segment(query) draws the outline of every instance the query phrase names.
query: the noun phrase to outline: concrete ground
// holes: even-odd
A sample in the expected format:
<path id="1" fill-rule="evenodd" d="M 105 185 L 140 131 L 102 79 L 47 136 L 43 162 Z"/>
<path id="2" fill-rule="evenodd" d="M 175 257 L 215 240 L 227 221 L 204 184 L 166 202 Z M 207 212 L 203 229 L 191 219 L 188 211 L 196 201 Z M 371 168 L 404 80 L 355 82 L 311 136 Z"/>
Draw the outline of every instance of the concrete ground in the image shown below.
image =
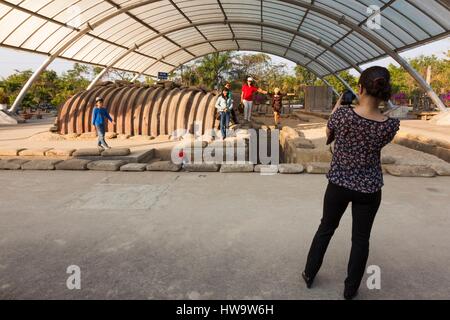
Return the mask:
<path id="1" fill-rule="evenodd" d="M 91 172 L 4 172 L 0 173 L 0 299 L 340 299 L 350 247 L 351 218 L 347 212 L 331 244 L 323 267 L 313 290 L 307 290 L 299 280 L 311 240 L 320 220 L 323 194 L 327 184 L 323 175 L 263 176 L 256 174 L 236 174 L 140 173 L 134 174 Z M 359 299 L 450 299 L 450 221 L 449 216 L 450 178 L 398 178 L 386 176 L 384 200 L 374 227 L 369 264 L 381 267 L 381 290 L 370 290 L 363 285 Z M 66 288 L 66 270 L 71 264 L 81 267 L 81 291 L 71 291 Z"/>

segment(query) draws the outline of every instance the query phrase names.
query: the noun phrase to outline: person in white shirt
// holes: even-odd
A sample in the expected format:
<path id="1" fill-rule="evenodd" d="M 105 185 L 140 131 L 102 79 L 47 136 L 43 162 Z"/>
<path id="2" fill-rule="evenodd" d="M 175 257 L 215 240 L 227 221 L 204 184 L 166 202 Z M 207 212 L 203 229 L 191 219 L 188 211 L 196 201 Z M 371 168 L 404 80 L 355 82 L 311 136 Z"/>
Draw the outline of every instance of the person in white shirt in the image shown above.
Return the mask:
<path id="1" fill-rule="evenodd" d="M 222 139 L 226 139 L 227 135 L 227 131 L 229 127 L 231 114 L 231 111 L 233 107 L 233 101 L 229 94 L 229 90 L 225 88 L 222 92 L 221 96 L 218 99 L 216 103 L 216 108 L 217 110 L 220 114 L 220 128 L 222 135 Z"/>

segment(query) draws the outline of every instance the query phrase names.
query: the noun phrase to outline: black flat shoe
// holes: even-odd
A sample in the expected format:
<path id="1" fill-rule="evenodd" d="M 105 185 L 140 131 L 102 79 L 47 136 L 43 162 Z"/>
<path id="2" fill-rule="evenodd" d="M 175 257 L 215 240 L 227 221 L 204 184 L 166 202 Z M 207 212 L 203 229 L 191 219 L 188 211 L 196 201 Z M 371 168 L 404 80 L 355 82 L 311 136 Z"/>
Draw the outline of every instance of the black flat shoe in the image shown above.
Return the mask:
<path id="1" fill-rule="evenodd" d="M 307 286 L 308 289 L 311 289 L 312 285 L 313 285 L 314 279 L 307 276 L 306 275 L 304 271 L 302 274 L 302 277 Z"/>
<path id="2" fill-rule="evenodd" d="M 345 288 L 344 293 L 344 299 L 347 300 L 352 300 L 357 297 L 358 293 L 358 289 Z"/>

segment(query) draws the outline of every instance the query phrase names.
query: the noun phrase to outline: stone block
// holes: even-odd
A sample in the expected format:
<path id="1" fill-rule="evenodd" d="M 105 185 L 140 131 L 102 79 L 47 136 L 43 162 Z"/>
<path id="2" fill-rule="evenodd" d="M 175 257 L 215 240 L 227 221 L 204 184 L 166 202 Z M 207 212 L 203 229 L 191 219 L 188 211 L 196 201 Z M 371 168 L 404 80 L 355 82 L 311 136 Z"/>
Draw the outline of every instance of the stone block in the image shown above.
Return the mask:
<path id="1" fill-rule="evenodd" d="M 450 162 L 450 149 L 440 147 L 436 147 L 436 153 L 435 155 L 440 158 L 444 160 L 445 161 Z"/>
<path id="2" fill-rule="evenodd" d="M 76 140 L 80 135 L 81 134 L 72 133 L 70 134 L 68 134 L 63 137 L 67 140 Z"/>
<path id="3" fill-rule="evenodd" d="M 441 164 L 433 164 L 429 166 L 432 169 L 440 176 L 450 176 L 450 164 L 446 164 L 445 163 Z"/>
<path id="4" fill-rule="evenodd" d="M 22 170 L 55 170 L 55 166 L 62 161 L 60 160 L 32 160 L 22 165 Z"/>
<path id="5" fill-rule="evenodd" d="M 77 150 L 75 149 L 52 149 L 48 151 L 44 154 L 48 157 L 71 157 L 74 153 Z"/>
<path id="6" fill-rule="evenodd" d="M 120 168 L 120 171 L 125 172 L 141 172 L 146 171 L 147 168 L 147 164 L 139 163 L 132 163 L 125 165 Z"/>
<path id="7" fill-rule="evenodd" d="M 333 157 L 331 152 L 327 150 L 319 150 L 305 149 L 301 149 L 297 148 L 295 154 L 295 163 L 305 165 L 309 163 L 314 163 L 318 162 L 329 163 L 332 161 L 332 157 Z"/>
<path id="8" fill-rule="evenodd" d="M 78 159 L 70 159 L 59 163 L 55 165 L 56 170 L 78 171 L 88 170 L 88 164 L 92 162 L 93 161 L 88 160 Z"/>
<path id="9" fill-rule="evenodd" d="M 97 133 L 95 132 L 89 132 L 81 134 L 77 137 L 77 138 L 81 140 L 90 140 L 97 139 Z"/>
<path id="10" fill-rule="evenodd" d="M 306 169 L 309 174 L 328 174 L 329 171 L 331 166 L 329 162 L 314 162 L 308 164 Z"/>
<path id="11" fill-rule="evenodd" d="M 220 166 L 219 164 L 215 164 L 207 163 L 198 164 L 192 163 L 194 164 L 185 164 L 183 167 L 185 171 L 190 172 L 217 172 L 220 170 Z"/>
<path id="12" fill-rule="evenodd" d="M 177 172 L 181 170 L 182 166 L 181 164 L 174 164 L 173 162 L 169 161 L 157 161 L 147 165 L 147 171 L 162 171 L 173 172 Z"/>
<path id="13" fill-rule="evenodd" d="M 299 174 L 303 173 L 305 169 L 303 165 L 299 164 L 282 164 L 280 165 L 279 166 L 279 172 L 282 174 Z"/>
<path id="14" fill-rule="evenodd" d="M 40 149 L 27 149 L 20 152 L 19 153 L 20 156 L 38 156 L 42 157 L 46 155 L 47 152 L 51 150 L 51 148 L 42 148 Z"/>
<path id="15" fill-rule="evenodd" d="M 155 149 L 149 149 L 151 150 L 147 150 L 133 151 L 130 155 L 126 156 L 103 156 L 99 155 L 95 156 L 76 156 L 76 158 L 94 161 L 107 160 L 119 160 L 123 161 L 127 163 L 144 163 L 148 164 L 155 156 Z"/>
<path id="16" fill-rule="evenodd" d="M 108 149 L 102 152 L 102 157 L 118 157 L 127 156 L 131 154 L 131 152 L 129 148 L 110 148 L 112 149 Z"/>
<path id="17" fill-rule="evenodd" d="M 311 140 L 308 140 L 304 138 L 295 138 L 297 139 L 292 139 L 292 143 L 294 144 L 295 148 L 306 149 L 315 149 L 315 145 L 313 144 Z"/>
<path id="18" fill-rule="evenodd" d="M 118 140 L 127 140 L 131 138 L 131 135 L 127 134 L 119 134 L 117 137 Z"/>
<path id="19" fill-rule="evenodd" d="M 385 168 L 388 174 L 399 177 L 435 177 L 436 175 L 436 171 L 426 166 L 401 165 L 386 165 Z"/>
<path id="20" fill-rule="evenodd" d="M 18 156 L 20 152 L 24 151 L 26 149 L 22 148 L 18 148 L 14 149 L 15 148 L 11 149 L 0 149 L 0 156 L 4 156 L 11 157 Z"/>
<path id="21" fill-rule="evenodd" d="M 382 156 L 381 159 L 381 163 L 384 165 L 391 165 L 396 163 L 396 159 L 394 157 L 390 156 Z"/>
<path id="22" fill-rule="evenodd" d="M 7 159 L 3 160 L 0 160 L 0 170 L 21 170 L 23 164 L 27 163 L 30 160 L 18 159 Z"/>
<path id="23" fill-rule="evenodd" d="M 105 138 L 108 139 L 116 139 L 118 136 L 118 134 L 113 132 L 108 132 L 105 134 Z"/>
<path id="24" fill-rule="evenodd" d="M 98 161 L 95 161 L 91 162 L 87 165 L 89 170 L 98 171 L 118 171 L 123 165 L 128 164 L 124 161 L 118 160 L 102 160 Z"/>
<path id="25" fill-rule="evenodd" d="M 294 129 L 290 127 L 284 126 L 281 131 L 286 134 L 287 137 L 291 139 L 299 138 L 301 135 Z"/>
<path id="26" fill-rule="evenodd" d="M 90 148 L 86 149 L 79 149 L 73 153 L 73 156 L 76 157 L 90 157 L 101 156 L 102 151 L 104 151 L 100 148 Z"/>
<path id="27" fill-rule="evenodd" d="M 223 173 L 247 173 L 254 172 L 254 164 L 223 164 L 221 167 L 220 172 Z"/>
<path id="28" fill-rule="evenodd" d="M 254 172 L 260 173 L 263 174 L 277 174 L 279 171 L 279 166 L 277 165 L 256 165 L 254 168 Z"/>

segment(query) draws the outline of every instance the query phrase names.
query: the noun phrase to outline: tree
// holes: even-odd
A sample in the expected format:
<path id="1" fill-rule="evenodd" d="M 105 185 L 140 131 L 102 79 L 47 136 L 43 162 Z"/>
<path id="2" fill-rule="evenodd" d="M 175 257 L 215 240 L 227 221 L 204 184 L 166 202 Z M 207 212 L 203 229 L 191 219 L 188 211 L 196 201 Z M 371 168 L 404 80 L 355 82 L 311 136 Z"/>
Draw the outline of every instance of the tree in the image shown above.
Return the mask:
<path id="1" fill-rule="evenodd" d="M 266 78 L 268 69 L 269 70 L 272 63 L 272 60 L 269 55 L 262 53 L 256 54 L 248 54 L 240 55 L 236 56 L 234 63 L 233 74 L 235 79 L 239 79 L 243 80 L 249 75 L 253 76 L 256 80 L 260 81 Z"/>
<path id="2" fill-rule="evenodd" d="M 318 80 L 316 75 L 307 69 L 300 65 L 295 66 L 295 73 L 296 77 L 299 81 L 305 85 L 311 86 L 316 84 L 317 80 Z"/>
<path id="3" fill-rule="evenodd" d="M 343 71 L 339 73 L 339 76 L 346 81 L 355 92 L 357 92 L 358 88 L 358 78 L 354 76 L 348 71 Z M 329 76 L 324 78 L 330 83 L 331 87 L 332 86 L 340 93 L 342 93 L 347 90 L 346 86 L 338 79 L 334 76 Z"/>
<path id="4" fill-rule="evenodd" d="M 190 63 L 170 74 L 171 79 L 178 77 L 181 83 L 186 86 L 203 85 L 209 89 L 220 88 L 226 80 L 232 82 L 234 88 L 238 89 L 247 76 L 251 75 L 255 78 L 260 86 L 271 91 L 276 87 L 281 88 L 284 93 L 295 93 L 301 97 L 303 85 L 323 85 L 323 82 L 307 69 L 299 65 L 295 67 L 295 74 L 289 74 L 285 64 L 275 64 L 269 55 L 261 53 L 240 55 L 230 52 L 224 53 L 213 53 Z M 48 103 L 58 106 L 65 102 L 68 98 L 81 91 L 86 89 L 89 84 L 104 68 L 98 67 L 91 67 L 78 63 L 74 63 L 73 68 L 60 75 L 51 70 L 46 70 L 33 85 L 27 93 L 22 103 L 22 107 L 31 107 L 44 103 Z M 440 59 L 435 56 L 421 56 L 409 61 L 414 68 L 425 78 L 429 66 L 432 70 L 431 85 L 436 92 L 444 97 L 450 97 L 450 50 L 446 58 Z M 17 71 L 5 79 L 0 79 L 0 99 L 11 105 L 24 85 L 33 74 L 32 70 Z M 388 68 L 391 73 L 394 94 L 400 93 L 410 99 L 423 93 L 412 77 L 402 68 L 391 64 Z M 357 78 L 348 71 L 338 73 L 353 89 L 357 89 Z M 131 80 L 132 74 L 127 72 L 112 70 L 109 74 L 112 78 L 127 80 Z M 339 92 L 345 91 L 345 87 L 335 76 L 329 76 L 325 78 Z M 154 84 L 155 80 L 150 78 L 146 78 L 147 84 Z"/>
<path id="5" fill-rule="evenodd" d="M 4 89 L 2 88 L 0 88 L 0 105 L 4 104 L 8 104 L 9 102 L 8 96 L 7 95 Z"/>
<path id="6" fill-rule="evenodd" d="M 181 79 L 182 85 L 187 86 L 195 86 L 200 84 L 200 79 L 198 74 L 197 69 L 194 65 L 189 65 L 187 66 L 183 66 L 180 68 L 181 72 Z"/>
<path id="7" fill-rule="evenodd" d="M 213 53 L 206 56 L 201 59 L 198 63 L 196 70 L 201 83 L 208 87 L 209 89 L 213 89 L 215 87 L 219 87 L 223 85 L 227 75 L 232 67 L 232 52 L 226 52 L 224 53 Z"/>
<path id="8" fill-rule="evenodd" d="M 409 60 L 409 63 L 425 78 L 426 78 L 428 66 L 431 67 L 431 87 L 439 94 L 445 94 L 450 92 L 450 84 L 448 80 L 450 77 L 450 51 L 447 55 L 447 59 L 440 59 L 435 56 L 422 56 Z M 411 98 L 423 93 L 415 80 L 402 68 L 391 64 L 388 68 L 391 74 L 394 93 L 404 93 Z"/>

